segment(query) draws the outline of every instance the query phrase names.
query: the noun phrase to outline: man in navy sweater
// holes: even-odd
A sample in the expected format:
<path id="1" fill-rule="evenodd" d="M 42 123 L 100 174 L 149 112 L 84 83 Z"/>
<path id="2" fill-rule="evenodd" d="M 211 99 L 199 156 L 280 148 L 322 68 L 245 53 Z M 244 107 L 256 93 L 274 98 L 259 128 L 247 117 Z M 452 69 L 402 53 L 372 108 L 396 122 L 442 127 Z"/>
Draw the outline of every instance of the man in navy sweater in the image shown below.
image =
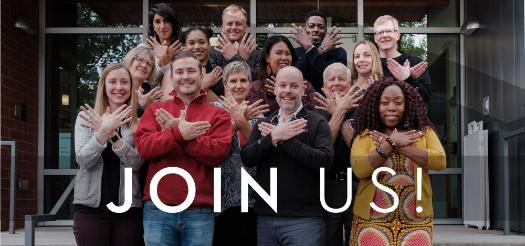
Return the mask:
<path id="1" fill-rule="evenodd" d="M 431 80 L 427 69 L 428 63 L 414 56 L 399 52 L 397 43 L 400 38 L 399 25 L 397 19 L 389 15 L 385 15 L 377 18 L 374 24 L 374 41 L 378 46 L 383 70 L 385 77 L 392 77 L 400 81 L 404 81 L 410 84 L 418 91 L 422 98 L 427 104 L 430 99 L 431 93 Z"/>
<path id="2" fill-rule="evenodd" d="M 301 46 L 295 49 L 297 57 L 299 58 L 298 66 L 304 74 L 304 78 L 310 82 L 319 93 L 323 84 L 323 72 L 328 65 L 338 62 L 347 65 L 347 52 L 341 47 L 335 47 L 343 43 L 341 41 L 342 38 L 339 34 L 342 29 L 334 27 L 327 32 L 326 19 L 326 15 L 321 11 L 314 10 L 308 13 L 305 18 L 305 27 L 292 27 L 290 36 Z"/>

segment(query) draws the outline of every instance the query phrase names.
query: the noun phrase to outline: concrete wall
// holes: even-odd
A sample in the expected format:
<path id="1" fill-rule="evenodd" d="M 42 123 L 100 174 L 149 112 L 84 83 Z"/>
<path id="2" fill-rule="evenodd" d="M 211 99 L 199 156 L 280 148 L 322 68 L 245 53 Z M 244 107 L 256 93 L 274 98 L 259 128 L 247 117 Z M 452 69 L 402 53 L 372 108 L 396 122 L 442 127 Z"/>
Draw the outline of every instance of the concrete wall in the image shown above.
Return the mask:
<path id="1" fill-rule="evenodd" d="M 503 153 L 503 136 L 511 131 L 525 127 L 525 76 L 524 23 L 524 5 L 523 0 L 465 0 L 465 21 L 478 20 L 483 27 L 473 35 L 465 37 L 466 71 L 465 89 L 466 93 L 466 103 L 465 108 L 466 122 L 483 120 L 489 132 L 489 162 L 491 197 L 490 203 L 492 224 L 496 228 L 503 229 L 503 162 L 506 157 Z M 519 177 L 525 177 L 525 135 L 510 142 L 509 149 L 510 172 L 511 224 L 511 230 L 525 233 L 525 180 Z M 482 101 L 487 95 L 490 99 L 490 112 L 487 116 L 482 114 Z"/>

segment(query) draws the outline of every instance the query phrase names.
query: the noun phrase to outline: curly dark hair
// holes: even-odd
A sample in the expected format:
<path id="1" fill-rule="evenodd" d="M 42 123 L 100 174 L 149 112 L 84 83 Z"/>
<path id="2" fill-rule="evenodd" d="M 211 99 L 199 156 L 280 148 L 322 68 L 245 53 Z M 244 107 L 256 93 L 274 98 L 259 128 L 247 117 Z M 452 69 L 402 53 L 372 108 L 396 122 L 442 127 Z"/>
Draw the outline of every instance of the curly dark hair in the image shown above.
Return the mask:
<path id="1" fill-rule="evenodd" d="M 376 82 L 369 87 L 362 100 L 362 102 L 357 110 L 357 115 L 355 127 L 355 136 L 362 134 L 367 129 L 371 131 L 375 130 L 383 133 L 386 128 L 380 117 L 379 110 L 381 96 L 386 87 L 393 85 L 399 86 L 405 97 L 405 110 L 399 128 L 409 130 L 418 130 L 422 131 L 429 127 L 433 129 L 435 128 L 428 116 L 426 105 L 417 91 L 408 83 L 401 81 L 395 81 L 391 78 L 387 78 Z"/>

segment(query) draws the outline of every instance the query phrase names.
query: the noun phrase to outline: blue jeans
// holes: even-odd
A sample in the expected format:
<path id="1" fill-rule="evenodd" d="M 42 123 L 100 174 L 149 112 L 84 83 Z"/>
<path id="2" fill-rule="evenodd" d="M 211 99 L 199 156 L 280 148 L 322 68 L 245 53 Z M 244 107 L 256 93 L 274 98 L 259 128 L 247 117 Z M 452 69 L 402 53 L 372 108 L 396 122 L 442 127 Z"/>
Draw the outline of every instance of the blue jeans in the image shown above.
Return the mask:
<path id="1" fill-rule="evenodd" d="M 162 211 L 155 206 L 151 200 L 144 203 L 144 216 L 143 220 L 144 228 L 144 240 L 146 245 L 151 246 L 159 245 L 166 246 L 211 246 L 213 242 L 214 224 L 214 214 L 211 208 L 195 209 L 189 209 L 179 213 L 167 213 Z"/>
<path id="2" fill-rule="evenodd" d="M 257 246 L 276 246 L 283 245 L 290 246 L 294 245 L 301 246 L 324 246 L 325 221 L 320 217 L 283 217 L 259 216 L 257 220 Z"/>

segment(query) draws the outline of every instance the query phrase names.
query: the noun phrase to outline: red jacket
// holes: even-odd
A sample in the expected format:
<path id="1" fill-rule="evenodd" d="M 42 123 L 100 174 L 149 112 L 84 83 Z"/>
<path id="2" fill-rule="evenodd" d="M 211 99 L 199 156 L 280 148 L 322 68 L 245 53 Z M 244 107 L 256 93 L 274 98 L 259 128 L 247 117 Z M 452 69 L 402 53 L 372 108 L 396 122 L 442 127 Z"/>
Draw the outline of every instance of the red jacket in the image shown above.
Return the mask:
<path id="1" fill-rule="evenodd" d="M 179 167 L 188 172 L 194 180 L 196 185 L 196 195 L 191 207 L 213 207 L 213 168 L 219 166 L 229 155 L 232 133 L 232 125 L 230 116 L 223 108 L 217 107 L 207 102 L 205 93 L 201 92 L 201 95 L 194 99 L 187 105 L 175 95 L 174 99 L 149 105 L 140 120 L 135 135 L 135 143 L 140 156 L 146 160 L 150 160 L 143 200 L 151 200 L 149 186 L 154 175 L 160 170 L 167 167 Z M 162 131 L 155 118 L 155 110 L 163 108 L 175 117 L 180 117 L 180 110 L 186 109 L 186 120 L 190 122 L 207 121 L 212 125 L 206 134 L 189 141 L 185 141 L 177 127 Z M 162 177 L 157 189 L 159 197 L 165 205 L 178 205 L 182 203 L 187 195 L 188 186 L 183 178 L 175 174 L 170 174 Z"/>

